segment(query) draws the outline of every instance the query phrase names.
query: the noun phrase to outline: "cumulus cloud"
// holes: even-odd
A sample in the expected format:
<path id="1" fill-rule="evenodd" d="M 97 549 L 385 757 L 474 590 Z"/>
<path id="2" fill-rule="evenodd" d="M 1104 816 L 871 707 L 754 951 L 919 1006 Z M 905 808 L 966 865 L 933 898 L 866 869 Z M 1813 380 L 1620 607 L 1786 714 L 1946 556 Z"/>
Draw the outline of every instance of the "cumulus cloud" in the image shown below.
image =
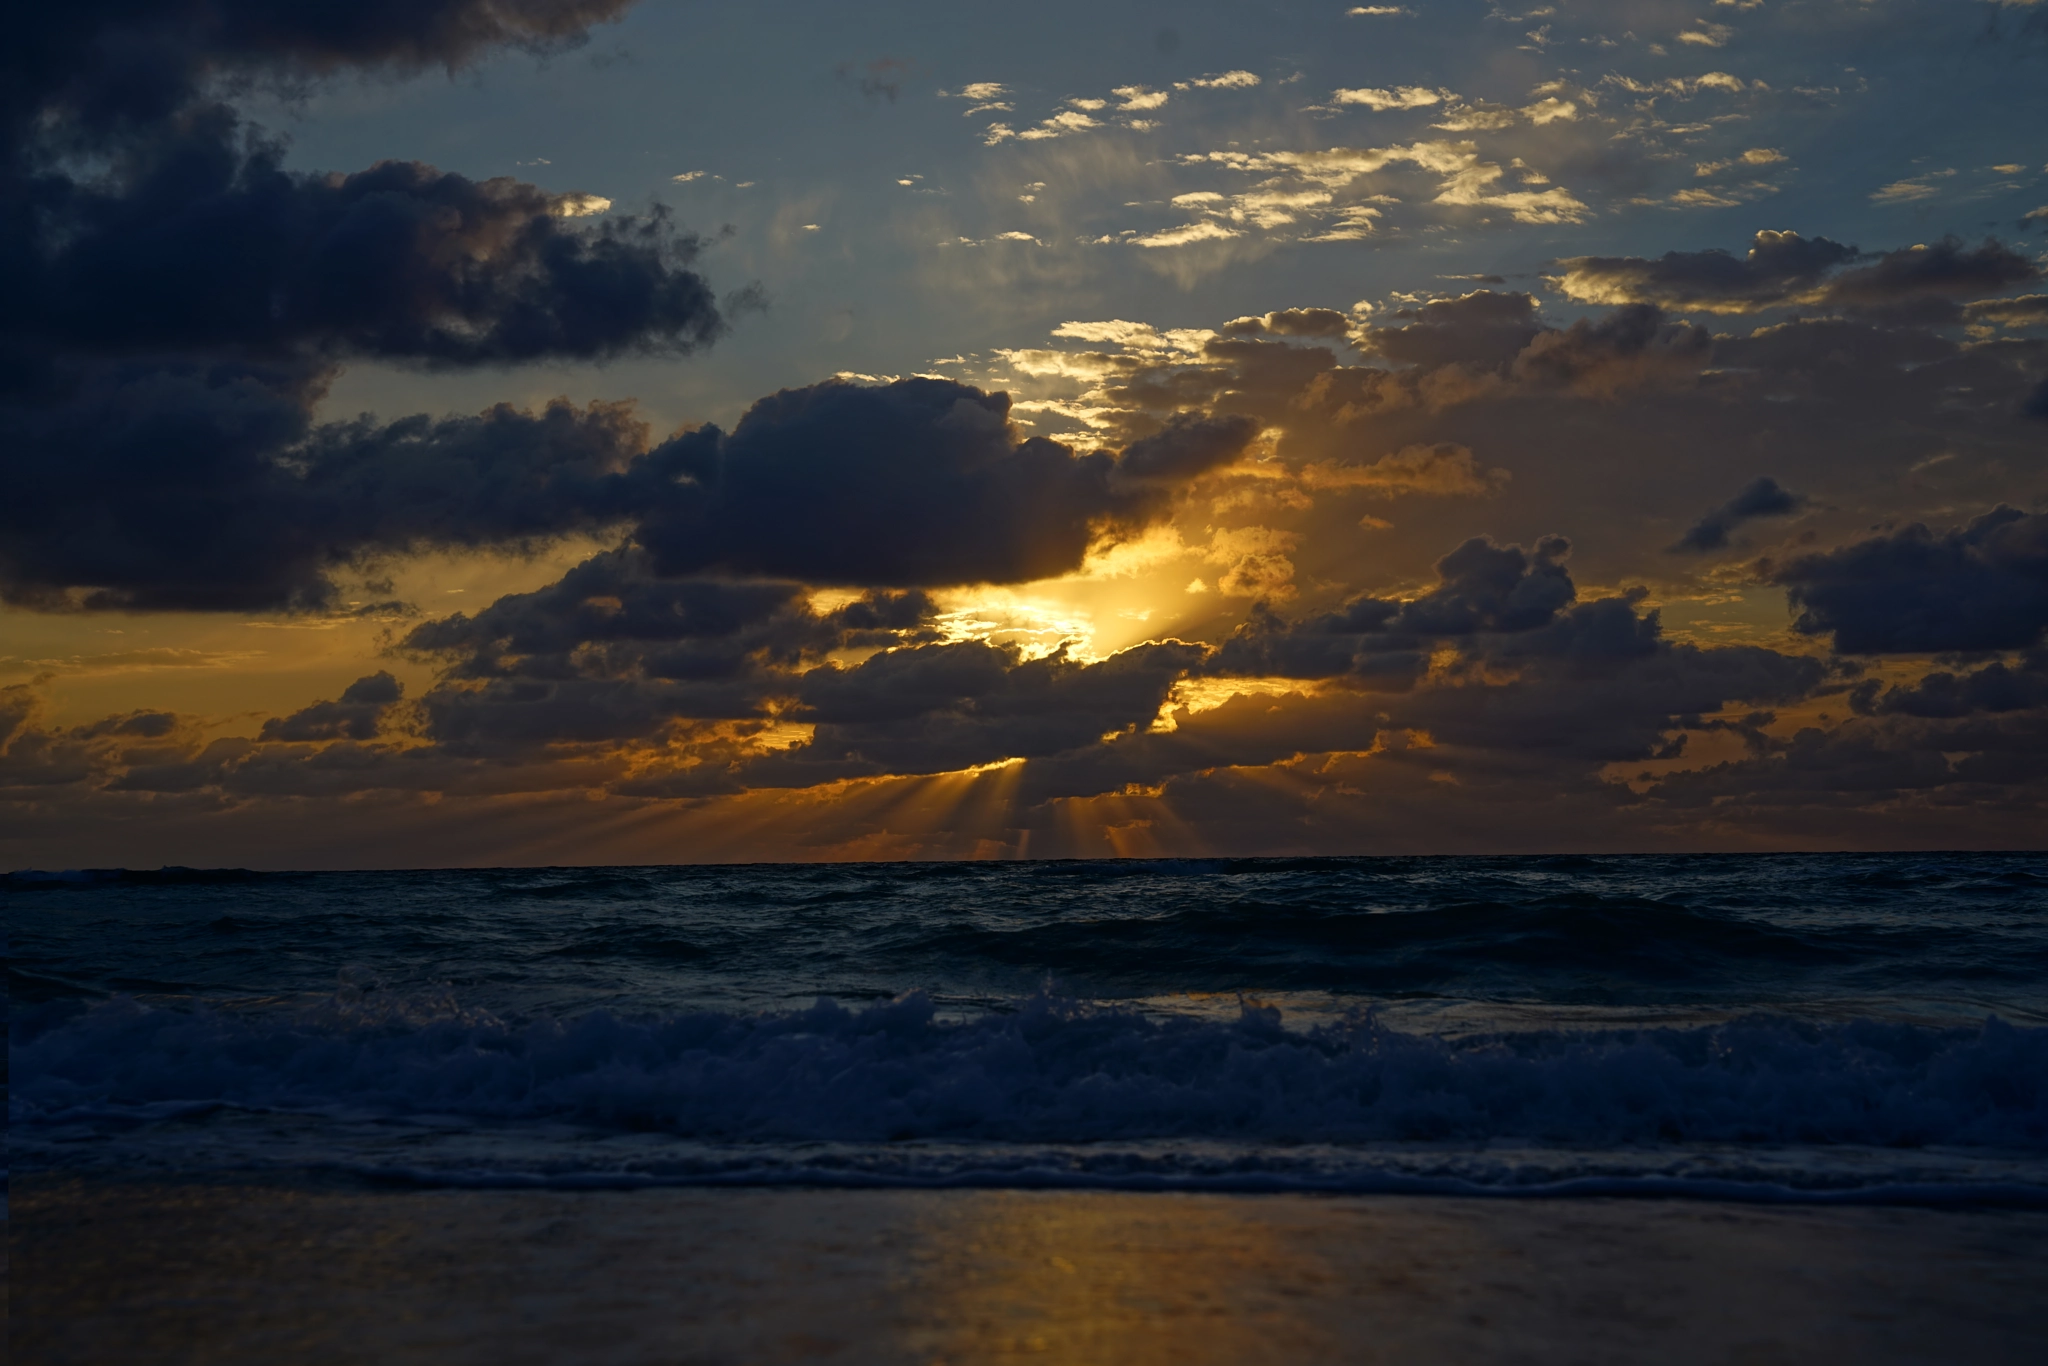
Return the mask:
<path id="1" fill-rule="evenodd" d="M 182 157 L 112 191 L 69 188 L 27 250 L 0 258 L 11 300 L 7 331 L 10 344 L 104 354 L 217 351 L 246 355 L 370 356 L 452 363 L 501 362 L 550 357 L 595 358 L 638 351 L 687 352 L 715 338 L 724 323 L 707 283 L 687 268 L 696 243 L 674 233 L 661 211 L 587 227 L 570 224 L 564 205 L 589 207 L 590 197 L 562 198 L 509 178 L 478 182 L 416 163 L 388 162 L 352 175 L 316 176 L 284 173 L 269 148 L 241 161 Z"/>
<path id="2" fill-rule="evenodd" d="M 48 609 L 243 610 L 326 607 L 335 600 L 330 573 L 362 555 L 540 537 L 594 527 L 626 515 L 623 473 L 647 434 L 624 405 L 557 403 L 536 414 L 501 405 L 477 417 L 312 425 L 309 409 L 319 390 L 306 371 L 226 364 L 156 365 L 86 368 L 61 404 L 0 408 L 0 460 L 14 492 L 0 507 L 0 596 L 17 604 Z"/>
<path id="3" fill-rule="evenodd" d="M 1350 675 L 1381 680 L 1381 686 L 1408 687 L 1426 664 L 1431 643 L 1443 639 L 1529 631 L 1552 624 L 1577 594 L 1564 562 L 1570 552 L 1569 540 L 1557 536 L 1542 538 L 1532 550 L 1518 545 L 1500 546 L 1487 537 L 1474 537 L 1436 562 L 1437 586 L 1408 601 L 1367 595 L 1355 598 L 1339 609 L 1291 623 L 1259 610 L 1219 649 L 1207 667 L 1221 673 L 1315 679 Z"/>
<path id="4" fill-rule="evenodd" d="M 1325 337 L 1336 338 L 1346 336 L 1352 325 L 1350 316 L 1337 310 L 1322 308 L 1294 308 L 1273 311 L 1260 315 L 1237 318 L 1225 324 L 1220 330 L 1226 336 Z"/>
<path id="5" fill-rule="evenodd" d="M 1708 330 L 1681 320 L 1669 319 L 1654 305 L 1634 304 L 1621 307 L 1603 319 L 1578 319 L 1565 329 L 1544 331 L 1533 338 L 1512 363 L 1515 376 L 1534 383 L 1571 389 L 1585 394 L 1610 394 L 1626 387 L 1654 382 L 1661 377 L 1689 377 L 1706 363 L 1714 342 Z"/>
<path id="6" fill-rule="evenodd" d="M 1491 370 L 1508 365 L 1543 329 L 1534 297 L 1524 292 L 1499 292 L 1481 289 L 1456 298 L 1437 300 L 1392 313 L 1403 325 L 1369 328 L 1360 344 L 1371 353 L 1396 362 L 1427 367 L 1457 363 Z"/>
<path id="7" fill-rule="evenodd" d="M 1920 523 L 1834 549 L 1762 566 L 1768 581 L 1783 587 L 1800 613 L 1793 626 L 1805 635 L 1831 635 L 1835 649 L 1849 654 L 1916 653 L 2018 649 L 2036 645 L 2048 629 L 2048 517 L 2002 506 L 1959 527 L 1937 532 Z"/>
<path id="8" fill-rule="evenodd" d="M 560 533 L 613 515 L 582 496 L 632 456 L 639 436 L 619 409 L 494 410 L 479 419 L 315 428 L 310 416 L 340 362 L 357 356 L 440 366 L 688 352 L 713 340 L 726 325 L 708 284 L 690 268 L 697 246 L 659 211 L 618 216 L 600 195 L 552 192 L 508 178 L 478 181 L 413 162 L 387 161 L 355 174 L 287 172 L 280 149 L 218 96 L 262 82 L 293 85 L 344 70 L 452 69 L 497 47 L 558 50 L 624 10 L 627 0 L 442 0 L 364 13 L 223 2 L 152 8 L 90 3 L 39 12 L 12 35 L 0 119 L 8 213 L 0 242 L 0 474 L 13 492 L 0 511 L 0 596 L 26 606 L 212 610 L 324 606 L 330 569 L 360 554 Z"/>
<path id="9" fill-rule="evenodd" d="M 1128 448 L 1120 460 L 1102 451 L 1083 453 L 1043 437 L 1021 438 L 1009 423 L 1010 397 L 941 379 L 917 378 L 871 387 L 836 381 L 780 393 L 756 403 L 729 435 L 707 426 L 650 451 L 639 471 L 652 493 L 633 534 L 664 573 L 725 572 L 782 576 L 819 584 L 918 586 L 1024 581 L 1073 571 L 1097 537 L 1132 532 L 1170 507 L 1168 483 L 1237 456 L 1256 429 L 1239 419 L 1186 420 Z"/>

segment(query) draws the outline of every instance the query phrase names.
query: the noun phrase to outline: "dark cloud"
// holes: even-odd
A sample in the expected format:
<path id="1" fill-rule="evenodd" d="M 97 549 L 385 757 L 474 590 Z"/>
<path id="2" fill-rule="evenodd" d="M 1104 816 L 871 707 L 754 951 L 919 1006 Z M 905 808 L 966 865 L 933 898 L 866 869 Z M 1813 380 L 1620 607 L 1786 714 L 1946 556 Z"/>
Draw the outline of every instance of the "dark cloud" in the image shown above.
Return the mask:
<path id="1" fill-rule="evenodd" d="M 1654 260 L 1634 257 L 1581 257 L 1561 261 L 1557 283 L 1572 297 L 1596 303 L 1645 303 L 1671 308 L 1741 313 L 1804 303 L 1844 309 L 1894 323 L 1939 324 L 1958 320 L 1964 315 L 1956 300 L 2040 278 L 2040 271 L 2030 260 L 1991 238 L 1972 249 L 1953 237 L 1884 253 L 1869 264 L 1840 269 L 1868 257 L 1857 249 L 1824 238 L 1804 239 L 1798 233 L 1763 231 L 1743 259 L 1717 249 L 1695 252 L 1672 252 Z"/>
<path id="2" fill-rule="evenodd" d="M 366 3 L 276 5 L 263 0 L 183 0 L 146 4 L 130 0 L 83 0 L 72 4 L 29 7 L 10 17 L 6 55 L 0 58 L 0 81 L 11 131 L 37 113 L 74 125 L 84 137 L 158 122 L 202 96 L 217 77 L 236 75 L 302 79 L 352 67 L 415 70 L 430 66 L 455 67 L 483 52 L 510 45 L 539 51 L 580 43 L 590 25 L 618 18 L 634 0 L 370 0 Z"/>
<path id="3" fill-rule="evenodd" d="M 1479 290 L 1455 299 L 1439 300 L 1391 315 L 1404 320 L 1404 325 L 1369 329 L 1360 343 L 1367 352 L 1398 363 L 1426 367 L 1459 364 L 1487 370 L 1503 368 L 1543 330 L 1534 298 L 1526 293 Z"/>
<path id="4" fill-rule="evenodd" d="M 1513 360 L 1513 374 L 1526 381 L 1593 394 L 1606 393 L 1668 375 L 1689 376 L 1706 362 L 1714 342 L 1707 329 L 1682 321 L 1668 320 L 1658 306 L 1632 303 L 1598 320 L 1579 319 L 1563 330 L 1547 330 L 1535 335 Z"/>
<path id="5" fill-rule="evenodd" d="M 1083 454 L 1045 438 L 1020 439 L 1008 421 L 1009 396 L 933 377 L 871 387 L 836 381 L 780 392 L 756 403 L 729 435 L 704 427 L 650 453 L 646 465 L 686 480 L 651 508 L 634 533 L 663 575 L 716 571 L 795 578 L 814 584 L 917 586 L 1029 581 L 1074 570 L 1098 534 L 1135 528 L 1166 510 L 1168 496 L 1153 481 L 1236 455 L 1253 433 L 1246 422 L 1228 419 L 1176 423 L 1126 457 L 1137 465 L 1129 469 L 1104 452 Z"/>
<path id="6" fill-rule="evenodd" d="M 589 217 L 601 204 L 507 179 L 480 181 L 394 160 L 349 175 L 287 172 L 280 144 L 245 126 L 224 99 L 256 83 L 297 84 L 341 70 L 452 68 L 496 47 L 560 48 L 625 9 L 629 0 L 456 0 L 283 7 L 246 0 L 43 7 L 10 28 L 0 95 L 0 484 L 0 599 L 39 608 L 252 610 L 326 606 L 335 567 L 363 556 L 554 535 L 626 516 L 618 475 L 646 443 L 622 408 L 556 406 L 537 416 L 501 407 L 474 419 L 312 427 L 311 414 L 341 360 L 359 355 L 448 366 L 693 350 L 725 326 L 707 283 L 689 268 L 696 246 L 660 213 Z"/>
<path id="7" fill-rule="evenodd" d="M 1820 832 L 1877 818 L 1893 826 L 1891 839 L 1922 847 L 1955 847 L 1960 840 L 1978 847 L 2027 847 L 2037 839 L 2043 810 L 2048 808 L 2048 712 L 2038 707 L 1940 717 L 1921 715 L 1903 706 L 1889 715 L 1857 717 L 1833 727 L 1810 726 L 1750 757 L 1663 776 L 1650 793 L 1649 812 L 1684 823 L 1710 811 L 1717 822 L 1776 828 L 1785 832 Z"/>
<path id="8" fill-rule="evenodd" d="M 404 640 L 404 648 L 453 662 L 457 677 L 562 676 L 641 676 L 696 680 L 737 677 L 763 662 L 788 666 L 828 649 L 857 644 L 895 643 L 897 633 L 924 627 L 936 608 L 922 593 L 871 594 L 824 616 L 811 610 L 799 585 L 784 581 L 729 582 L 704 578 L 665 578 L 653 572 L 644 551 L 626 548 L 593 556 L 544 589 L 502 597 L 474 616 L 462 614 L 417 626 Z"/>
<path id="9" fill-rule="evenodd" d="M 1962 675 L 1944 670 L 1932 671 L 1913 683 L 1884 688 L 1874 679 L 1859 685 L 1850 695 L 1851 706 L 1860 715 L 1898 715 L 1934 719 L 1955 719 L 1978 713 L 2004 713 L 2048 706 L 2048 656 L 2037 652 L 2012 665 L 1999 661 Z"/>
<path id="10" fill-rule="evenodd" d="M 2048 378 L 2044 378 L 2023 401 L 2020 407 L 2020 414 L 2026 417 L 2040 419 L 2048 419 Z"/>
<path id="11" fill-rule="evenodd" d="M 259 739 L 298 742 L 344 739 L 363 741 L 376 737 L 387 711 L 402 699 L 404 685 L 386 670 L 356 680 L 334 701 L 319 701 L 286 717 L 267 719 L 261 730 Z"/>
<path id="12" fill-rule="evenodd" d="M 1760 476 L 1748 484 L 1727 502 L 1707 513 L 1671 548 L 1673 552 L 1703 553 L 1728 547 L 1731 532 L 1746 522 L 1756 519 L 1789 515 L 1803 509 L 1809 501 L 1805 496 L 1785 489 L 1769 476 Z"/>
<path id="13" fill-rule="evenodd" d="M 751 764 L 739 775 L 750 786 L 801 786 L 840 777 L 944 772 L 1016 758 L 1040 758 L 1097 745 L 1105 734 L 1141 728 L 1155 719 L 1175 682 L 1206 652 L 1200 646 L 1171 641 L 1138 646 L 1096 663 L 1074 662 L 1063 649 L 1043 658 L 1023 661 L 1014 650 L 976 641 L 887 651 L 852 669 L 821 668 L 803 676 L 795 718 L 816 724 L 810 742 Z"/>
<path id="14" fill-rule="evenodd" d="M 663 577 L 653 572 L 645 551 L 629 547 L 592 557 L 543 590 L 503 597 L 481 612 L 421 624 L 402 641 L 403 650 L 444 667 L 444 681 L 421 698 L 425 735 L 456 754 L 515 755 L 550 744 L 647 741 L 677 726 L 708 720 L 758 721 L 794 701 L 803 672 L 823 664 L 829 651 L 911 645 L 936 640 L 934 602 L 922 592 L 873 591 L 825 612 L 812 607 L 802 586 L 787 582 Z"/>
<path id="15" fill-rule="evenodd" d="M 1436 640 L 1486 632 L 1513 633 L 1550 625 L 1577 594 L 1564 562 L 1571 548 L 1565 537 L 1551 535 L 1528 551 L 1519 545 L 1502 546 L 1485 537 L 1472 538 L 1436 562 L 1438 586 L 1408 601 L 1362 595 L 1337 610 L 1290 624 L 1260 605 L 1207 665 L 1210 672 L 1227 675 L 1326 678 L 1348 675 L 1386 687 L 1407 687 L 1427 662 L 1427 647 Z"/>
<path id="16" fill-rule="evenodd" d="M 1758 231 L 1751 248 L 1741 258 L 1719 248 L 1693 252 L 1669 252 L 1655 259 L 1632 257 L 1578 257 L 1560 261 L 1559 285 L 1572 297 L 1604 304 L 1644 303 L 1679 309 L 1695 308 L 1723 312 L 1741 312 L 1780 305 L 1815 291 L 1831 270 L 1860 256 L 1859 249 L 1822 237 L 1808 239 L 1793 231 Z"/>
<path id="17" fill-rule="evenodd" d="M 272 365 L 139 363 L 86 367 L 60 402 L 0 407 L 0 469 L 10 493 L 0 505 L 0 598 L 30 607 L 141 610 L 254 610 L 324 606 L 334 598 L 329 572 L 359 556 L 439 545 L 470 545 L 556 534 L 621 518 L 629 507 L 623 474 L 646 434 L 621 405 L 556 403 L 537 415 L 501 406 L 474 418 L 347 423 L 312 429 L 309 412 L 321 389 L 318 371 Z"/>
<path id="18" fill-rule="evenodd" d="M 685 268 L 695 246 L 657 214 L 581 226 L 569 215 L 593 205 L 508 179 L 477 182 L 415 163 L 388 161 L 349 176 L 285 172 L 281 145 L 242 125 L 213 78 L 303 79 L 343 68 L 454 66 L 497 45 L 552 46 L 577 41 L 590 23 L 618 16 L 631 0 L 465 0 L 277 7 L 250 0 L 181 0 L 161 7 L 109 2 L 45 8 L 10 32 L 5 112 L 7 212 L 0 218 L 0 347 L 7 351 L 370 354 L 448 362 L 507 361 L 546 356 L 596 357 L 649 349 L 686 350 L 713 337 L 723 324 L 705 282 Z M 76 169 L 79 151 L 96 153 L 105 169 L 91 176 Z"/>
<path id="19" fill-rule="evenodd" d="M 282 170 L 279 148 L 260 144 L 247 153 L 226 141 L 226 131 L 201 128 L 167 136 L 112 184 L 47 183 L 31 208 L 37 226 L 29 241 L 0 256 L 0 285 L 7 299 L 0 321 L 12 346 L 105 354 L 214 352 L 250 356 L 373 356 L 444 363 L 511 362 L 547 357 L 593 359 L 645 351 L 687 352 L 712 340 L 725 325 L 708 284 L 687 268 L 697 244 L 673 231 L 661 210 L 635 217 L 582 219 L 564 216 L 566 200 L 508 177 L 479 182 L 414 162 L 389 161 L 350 175 L 309 175 Z"/>
<path id="20" fill-rule="evenodd" d="M 1274 698 L 1246 695 L 1200 713 L 1177 711 L 1173 730 L 1141 730 L 1025 766 L 1017 787 L 1020 805 L 1151 788 L 1222 768 L 1259 769 L 1321 755 L 1310 767 L 1371 791 L 1393 780 L 1349 767 L 1361 761 L 1436 774 L 1452 785 L 1481 784 L 1534 808 L 1570 794 L 1612 809 L 1634 798 L 1602 772 L 1608 764 L 1673 758 L 1684 752 L 1687 733 L 1736 728 L 1769 716 L 1731 721 L 1718 714 L 1733 706 L 1774 706 L 1806 698 L 1830 676 L 1821 662 L 1754 647 L 1704 648 L 1663 640 L 1654 612 L 1639 616 L 1628 599 L 1612 598 L 1574 607 L 1527 634 L 1462 638 L 1456 656 L 1400 692 L 1348 687 Z"/>
<path id="21" fill-rule="evenodd" d="M 1116 471 L 1124 479 L 1189 480 L 1237 460 L 1259 433 L 1260 425 L 1255 419 L 1241 415 L 1202 417 L 1192 414 L 1175 414 L 1160 431 L 1131 443 L 1122 453 Z"/>
<path id="22" fill-rule="evenodd" d="M 2037 643 L 2048 628 L 2048 517 L 2002 506 L 1961 527 L 1937 532 L 1922 524 L 1763 568 L 1768 581 L 1786 588 L 1792 605 L 1801 611 L 1794 628 L 1808 635 L 1832 635 L 1835 649 L 1848 653 L 1975 651 L 2025 648 Z"/>
<path id="23" fill-rule="evenodd" d="M 1872 264 L 1839 274 L 1827 285 L 1825 303 L 1874 311 L 1924 298 L 1952 299 L 1992 292 L 2040 278 L 2040 271 L 2030 260 L 1991 238 L 1974 248 L 1966 248 L 1958 238 L 1949 237 L 1930 244 L 1922 244 L 1885 253 Z"/>
<path id="24" fill-rule="evenodd" d="M 330 574 L 355 560 L 431 547 L 512 543 L 611 526 L 629 529 L 658 578 L 714 571 L 820 584 L 926 586 L 1030 580 L 1075 570 L 1098 535 L 1133 531 L 1171 508 L 1175 485 L 1238 458 L 1260 428 L 1250 417 L 1172 417 L 1117 457 L 1017 435 L 1007 420 L 1009 396 L 932 378 L 869 387 L 835 381 L 762 399 L 729 435 L 707 425 L 652 448 L 628 404 L 556 402 L 537 414 L 501 405 L 476 417 L 310 425 L 322 378 L 318 369 L 226 363 L 88 366 L 63 403 L 0 411 L 14 495 L 0 510 L 0 596 L 34 608 L 239 610 L 324 607 L 335 597 Z"/>

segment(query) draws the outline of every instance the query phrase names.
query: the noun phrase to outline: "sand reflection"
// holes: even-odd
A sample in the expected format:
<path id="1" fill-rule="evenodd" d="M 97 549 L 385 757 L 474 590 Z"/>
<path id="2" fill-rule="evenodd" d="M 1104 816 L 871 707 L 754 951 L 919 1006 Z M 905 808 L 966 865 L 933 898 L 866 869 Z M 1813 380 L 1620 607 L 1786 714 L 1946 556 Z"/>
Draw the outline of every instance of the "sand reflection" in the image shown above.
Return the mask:
<path id="1" fill-rule="evenodd" d="M 1329 1267 L 1263 1213 L 1259 1203 L 1172 1196 L 1106 1200 L 1068 1193 L 978 1192 L 927 1206 L 913 1294 L 924 1310 L 904 1342 L 911 1359 L 931 1363 L 999 1362 L 1020 1359 L 1116 1364 L 1297 1362 L 1324 1358 L 1331 1346 L 1326 1332 L 1306 1319 L 1302 1307 L 1333 1287 Z"/>

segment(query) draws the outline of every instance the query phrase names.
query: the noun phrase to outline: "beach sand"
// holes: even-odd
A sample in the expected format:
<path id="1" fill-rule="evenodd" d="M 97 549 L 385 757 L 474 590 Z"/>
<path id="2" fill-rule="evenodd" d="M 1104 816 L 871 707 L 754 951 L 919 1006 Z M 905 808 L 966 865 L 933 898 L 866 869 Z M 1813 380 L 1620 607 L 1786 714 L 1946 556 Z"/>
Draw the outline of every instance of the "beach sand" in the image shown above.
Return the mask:
<path id="1" fill-rule="evenodd" d="M 1660 1363 L 2036 1363 L 2048 1336 L 2048 1212 L 1754 1206 L 1650 1200 L 1497 1200 L 1069 1192 L 705 1189 L 626 1192 L 383 1191 L 31 1177 L 14 1181 L 9 1235 L 12 1366 L 58 1363 L 493 1363 L 1004 1363 Z"/>

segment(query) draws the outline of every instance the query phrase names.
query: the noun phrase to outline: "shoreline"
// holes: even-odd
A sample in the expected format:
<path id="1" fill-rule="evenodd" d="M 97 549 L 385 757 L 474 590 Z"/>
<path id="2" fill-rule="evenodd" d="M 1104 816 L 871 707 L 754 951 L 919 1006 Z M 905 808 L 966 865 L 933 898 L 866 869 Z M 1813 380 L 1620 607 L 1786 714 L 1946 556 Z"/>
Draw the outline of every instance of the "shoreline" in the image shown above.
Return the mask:
<path id="1" fill-rule="evenodd" d="M 127 1361 L 239 1363 L 776 1363 L 780 1362 L 1405 1363 L 2031 1362 L 2048 1333 L 2048 1211 L 1730 1204 L 1699 1200 L 967 1190 L 672 1188 L 631 1191 L 409 1190 L 191 1182 L 36 1174 L 15 1179 L 9 1208 L 11 1356 L 16 1366 Z"/>

